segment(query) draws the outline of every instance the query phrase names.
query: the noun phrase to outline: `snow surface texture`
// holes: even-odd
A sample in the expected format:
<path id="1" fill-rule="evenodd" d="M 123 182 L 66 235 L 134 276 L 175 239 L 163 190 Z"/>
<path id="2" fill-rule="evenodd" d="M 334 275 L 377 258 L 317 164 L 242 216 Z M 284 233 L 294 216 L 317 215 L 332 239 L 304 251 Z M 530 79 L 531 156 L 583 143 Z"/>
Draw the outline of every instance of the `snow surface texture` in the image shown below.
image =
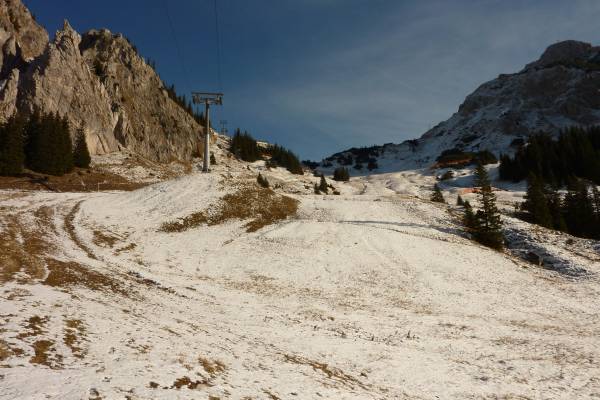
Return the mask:
<path id="1" fill-rule="evenodd" d="M 376 175 L 333 184 L 342 195 L 313 195 L 312 186 L 319 178 L 294 176 L 281 169 L 267 170 L 262 162 L 244 165 L 221 154 L 211 174 L 196 173 L 131 192 L 76 194 L 0 191 L 0 229 L 5 233 L 17 229 L 14 242 L 30 249 L 29 228 L 38 227 L 56 260 L 81 265 L 80 283 L 54 285 L 46 271 L 36 279 L 26 267 L 0 286 L 0 362 L 0 399 L 480 399 L 567 399 L 600 397 L 600 250 L 597 243 L 532 229 L 530 225 L 505 216 L 506 228 L 522 242 L 566 259 L 586 273 L 570 274 L 529 264 L 510 251 L 500 254 L 470 242 L 457 222 L 458 209 L 428 201 L 435 177 L 425 169 Z M 160 231 L 161 224 L 205 209 L 239 184 L 253 182 L 260 170 L 276 190 L 300 200 L 298 216 L 247 234 L 242 220 L 170 234 Z M 470 199 L 468 175 L 442 183 L 446 198 L 453 204 L 458 194 Z M 497 191 L 501 203 L 507 211 L 522 192 Z M 44 353 L 43 343 L 52 343 Z"/>

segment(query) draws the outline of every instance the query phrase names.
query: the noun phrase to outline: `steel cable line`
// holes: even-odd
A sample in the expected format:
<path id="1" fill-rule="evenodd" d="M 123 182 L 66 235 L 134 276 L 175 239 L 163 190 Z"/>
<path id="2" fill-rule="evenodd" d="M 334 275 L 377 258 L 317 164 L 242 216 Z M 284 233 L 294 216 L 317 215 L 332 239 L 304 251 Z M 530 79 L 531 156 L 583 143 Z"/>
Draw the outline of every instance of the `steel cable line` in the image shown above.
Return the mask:
<path id="1" fill-rule="evenodd" d="M 217 61 L 217 70 L 218 88 L 219 92 L 223 90 L 222 80 L 221 61 L 221 42 L 220 38 L 219 19 L 217 3 L 217 0 L 214 0 L 214 4 L 215 26 L 216 39 Z"/>
<path id="2" fill-rule="evenodd" d="M 174 42 L 176 47 L 180 65 L 184 74 L 184 77 L 189 88 L 191 88 L 191 83 L 189 79 L 189 75 L 187 70 L 183 53 L 179 44 L 172 20 L 169 10 L 167 1 L 163 0 L 163 4 L 165 9 L 168 22 Z"/>

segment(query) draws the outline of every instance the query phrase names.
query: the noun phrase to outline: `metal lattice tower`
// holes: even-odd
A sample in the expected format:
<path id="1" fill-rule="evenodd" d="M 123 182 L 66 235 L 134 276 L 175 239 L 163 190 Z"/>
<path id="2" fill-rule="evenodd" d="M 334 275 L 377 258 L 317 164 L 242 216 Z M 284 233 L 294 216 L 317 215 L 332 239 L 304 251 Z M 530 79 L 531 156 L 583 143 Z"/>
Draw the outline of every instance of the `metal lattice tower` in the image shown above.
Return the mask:
<path id="1" fill-rule="evenodd" d="M 221 133 L 222 135 L 226 135 L 228 133 L 228 129 L 226 128 L 228 121 L 226 120 L 220 120 L 221 129 Z"/>
<path id="2" fill-rule="evenodd" d="M 205 114 L 206 130 L 204 146 L 203 172 L 209 172 L 210 160 L 210 123 L 209 110 L 211 104 L 218 105 L 222 105 L 223 93 L 218 93 L 194 92 L 192 94 L 193 104 L 205 104 Z"/>

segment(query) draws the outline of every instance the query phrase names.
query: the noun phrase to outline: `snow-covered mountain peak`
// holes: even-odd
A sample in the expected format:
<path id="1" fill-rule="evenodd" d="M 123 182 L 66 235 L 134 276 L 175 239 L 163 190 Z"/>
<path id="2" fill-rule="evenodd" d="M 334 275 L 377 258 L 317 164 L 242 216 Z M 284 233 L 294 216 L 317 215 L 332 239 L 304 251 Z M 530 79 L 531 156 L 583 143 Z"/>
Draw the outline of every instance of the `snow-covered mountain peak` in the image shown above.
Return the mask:
<path id="1" fill-rule="evenodd" d="M 502 74 L 495 79 L 483 84 L 465 99 L 456 113 L 427 132 L 419 139 L 407 141 L 397 145 L 377 146 L 370 148 L 369 162 L 379 168 L 365 169 L 353 169 L 356 164 L 364 164 L 364 160 L 359 160 L 358 153 L 365 153 L 360 151 L 345 151 L 325 159 L 321 166 L 332 169 L 338 165 L 346 165 L 356 174 L 385 172 L 432 166 L 443 151 L 453 149 L 466 152 L 490 151 L 496 154 L 511 153 L 531 135 L 543 132 L 555 135 L 568 126 L 588 126 L 600 123 L 600 48 L 587 43 L 570 40 L 550 45 L 538 60 L 529 64 L 518 73 Z"/>

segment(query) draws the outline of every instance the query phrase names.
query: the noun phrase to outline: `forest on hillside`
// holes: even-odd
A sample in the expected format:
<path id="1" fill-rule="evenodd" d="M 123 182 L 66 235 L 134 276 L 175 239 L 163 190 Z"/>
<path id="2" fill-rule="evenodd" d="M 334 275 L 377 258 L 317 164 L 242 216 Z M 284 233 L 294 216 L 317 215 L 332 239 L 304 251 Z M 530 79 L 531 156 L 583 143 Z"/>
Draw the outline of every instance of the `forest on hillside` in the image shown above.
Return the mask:
<path id="1" fill-rule="evenodd" d="M 60 176 L 71 171 L 76 167 L 87 168 L 91 161 L 83 127 L 77 129 L 74 143 L 72 139 L 71 128 L 66 118 L 53 113 L 44 113 L 36 109 L 31 115 L 25 115 L 21 113 L 14 115 L 5 123 L 0 125 L 0 175 L 10 176 L 22 173 L 24 168 L 41 173 Z"/>
<path id="2" fill-rule="evenodd" d="M 556 140 L 545 134 L 532 136 L 512 157 L 506 155 L 500 156 L 499 179 L 517 182 L 527 178 L 528 186 L 525 202 L 520 206 L 520 216 L 533 223 L 582 237 L 600 239 L 600 193 L 596 185 L 600 185 L 600 127 L 587 128 L 573 127 L 562 132 Z"/>

